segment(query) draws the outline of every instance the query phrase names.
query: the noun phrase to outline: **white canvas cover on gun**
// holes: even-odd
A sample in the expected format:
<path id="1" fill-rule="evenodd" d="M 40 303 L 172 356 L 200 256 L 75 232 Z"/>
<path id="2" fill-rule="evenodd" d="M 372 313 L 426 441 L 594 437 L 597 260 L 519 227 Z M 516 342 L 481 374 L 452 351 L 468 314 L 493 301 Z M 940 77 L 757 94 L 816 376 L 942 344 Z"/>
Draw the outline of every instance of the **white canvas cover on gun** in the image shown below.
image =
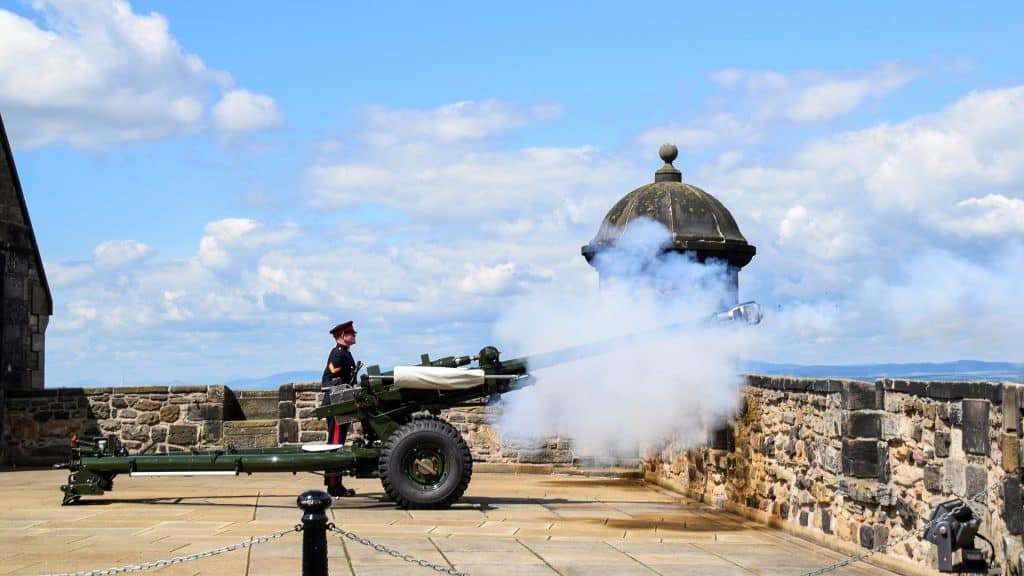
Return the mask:
<path id="1" fill-rule="evenodd" d="M 425 366 L 396 366 L 393 372 L 395 385 L 399 388 L 433 390 L 457 390 L 475 387 L 484 384 L 485 372 L 481 369 L 467 369 Z"/>

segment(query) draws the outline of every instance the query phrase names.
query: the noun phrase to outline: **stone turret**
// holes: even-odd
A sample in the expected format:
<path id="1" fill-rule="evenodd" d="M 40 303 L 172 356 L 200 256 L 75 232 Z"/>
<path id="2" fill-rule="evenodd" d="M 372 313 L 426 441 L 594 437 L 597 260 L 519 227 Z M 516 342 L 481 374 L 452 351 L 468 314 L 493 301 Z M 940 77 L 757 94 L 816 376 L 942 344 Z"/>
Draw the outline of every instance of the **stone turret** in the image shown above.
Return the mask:
<path id="1" fill-rule="evenodd" d="M 654 182 L 642 186 L 625 195 L 609 210 L 593 240 L 581 248 L 582 255 L 593 265 L 595 256 L 616 244 L 632 223 L 641 217 L 663 224 L 668 230 L 672 238 L 662 247 L 665 252 L 688 253 L 703 263 L 713 259 L 726 264 L 730 294 L 725 301 L 734 305 L 738 299 L 738 271 L 750 262 L 757 249 L 746 241 L 729 210 L 713 196 L 700 188 L 683 182 L 681 172 L 672 164 L 679 154 L 675 145 L 663 144 L 658 153 L 665 164 L 655 172 Z"/>

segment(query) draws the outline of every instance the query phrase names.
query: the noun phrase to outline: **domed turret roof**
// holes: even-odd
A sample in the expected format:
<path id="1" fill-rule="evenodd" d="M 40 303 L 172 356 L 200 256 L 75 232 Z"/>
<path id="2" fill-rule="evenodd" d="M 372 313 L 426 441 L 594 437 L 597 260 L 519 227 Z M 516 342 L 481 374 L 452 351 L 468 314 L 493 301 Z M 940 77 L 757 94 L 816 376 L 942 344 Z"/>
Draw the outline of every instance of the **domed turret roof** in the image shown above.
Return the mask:
<path id="1" fill-rule="evenodd" d="M 674 145 L 664 144 L 658 152 L 666 164 L 656 172 L 654 182 L 637 188 L 622 198 L 609 210 L 597 234 L 590 243 L 582 247 L 581 251 L 588 262 L 599 252 L 614 245 L 634 220 L 645 218 L 662 223 L 671 233 L 671 242 L 665 246 L 665 251 L 692 252 L 701 262 L 710 257 L 727 261 L 738 269 L 749 263 L 757 249 L 746 242 L 729 210 L 712 195 L 697 187 L 682 182 L 682 175 L 672 164 L 679 152 Z"/>

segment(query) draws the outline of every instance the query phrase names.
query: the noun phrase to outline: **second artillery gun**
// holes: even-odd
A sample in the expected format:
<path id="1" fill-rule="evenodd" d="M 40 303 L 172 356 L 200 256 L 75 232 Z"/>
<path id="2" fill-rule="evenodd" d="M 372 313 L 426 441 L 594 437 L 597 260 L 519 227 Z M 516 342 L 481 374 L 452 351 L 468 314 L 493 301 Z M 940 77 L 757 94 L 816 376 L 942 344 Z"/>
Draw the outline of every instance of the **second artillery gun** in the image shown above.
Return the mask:
<path id="1" fill-rule="evenodd" d="M 60 487 L 64 494 L 63 504 L 73 504 L 86 495 L 100 495 L 112 489 L 116 475 L 155 476 L 237 475 L 258 472 L 323 472 L 328 475 L 350 475 L 358 478 L 379 477 L 388 496 L 402 508 L 446 508 L 461 497 L 468 486 L 472 473 L 472 458 L 467 444 L 457 429 L 439 417 L 441 410 L 471 404 L 532 384 L 531 371 L 603 353 L 621 345 L 677 328 L 672 326 L 653 331 L 529 357 L 501 360 L 498 349 L 488 345 L 472 356 L 452 356 L 434 360 L 422 354 L 420 365 L 396 367 L 383 373 L 378 366 L 369 366 L 356 385 L 337 387 L 331 391 L 332 404 L 315 409 L 317 418 L 333 417 L 339 422 L 360 422 L 364 437 L 350 445 L 319 444 L 270 448 L 237 449 L 229 446 L 224 449 L 163 454 L 129 454 L 117 436 L 72 439 L 71 461 L 58 467 L 71 469 L 68 483 Z M 717 320 L 756 324 L 762 319 L 758 304 L 749 301 L 713 317 Z"/>

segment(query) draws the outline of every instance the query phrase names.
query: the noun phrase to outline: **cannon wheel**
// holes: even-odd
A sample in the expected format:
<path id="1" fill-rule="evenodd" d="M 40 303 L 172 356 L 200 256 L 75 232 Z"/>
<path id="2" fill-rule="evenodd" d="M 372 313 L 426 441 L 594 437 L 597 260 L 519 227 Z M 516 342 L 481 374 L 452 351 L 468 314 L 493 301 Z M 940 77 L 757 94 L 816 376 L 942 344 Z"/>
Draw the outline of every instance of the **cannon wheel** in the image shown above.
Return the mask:
<path id="1" fill-rule="evenodd" d="M 461 497 L 469 484 L 472 473 L 472 461 L 469 449 L 461 435 L 452 425 L 442 420 L 432 418 L 414 419 L 402 426 L 387 439 L 382 450 L 378 465 L 379 474 L 386 493 L 400 507 L 426 509 L 446 508 Z"/>

